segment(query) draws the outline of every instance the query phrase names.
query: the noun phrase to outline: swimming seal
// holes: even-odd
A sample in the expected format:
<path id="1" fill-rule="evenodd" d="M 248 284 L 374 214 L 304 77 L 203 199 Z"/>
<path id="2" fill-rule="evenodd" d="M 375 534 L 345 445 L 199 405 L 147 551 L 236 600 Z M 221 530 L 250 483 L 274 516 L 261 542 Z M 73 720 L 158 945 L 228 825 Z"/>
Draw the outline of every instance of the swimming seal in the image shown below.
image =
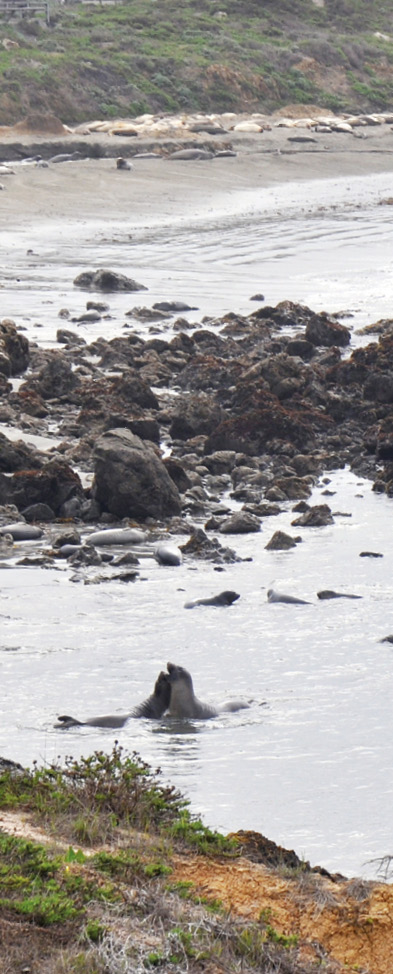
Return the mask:
<path id="1" fill-rule="evenodd" d="M 169 662 L 168 661 L 167 666 L 171 688 L 170 704 L 168 714 L 170 717 L 181 718 L 207 719 L 215 717 L 224 712 L 231 712 L 248 707 L 248 704 L 240 701 L 234 701 L 226 703 L 219 707 L 214 707 L 208 704 L 202 703 L 194 694 L 192 677 L 188 671 L 182 667 Z"/>
<path id="2" fill-rule="evenodd" d="M 130 718 L 139 718 L 158 719 L 162 716 L 169 706 L 171 694 L 171 686 L 168 674 L 163 671 L 161 671 L 156 681 L 153 693 L 144 701 L 133 709 L 130 713 L 123 715 L 108 715 L 100 716 L 83 721 L 77 719 L 67 715 L 63 715 L 58 718 L 59 724 L 54 726 L 64 729 L 74 726 L 88 726 L 112 728 L 119 728 L 124 726 Z"/>
<path id="3" fill-rule="evenodd" d="M 267 598 L 269 603 L 301 604 L 313 604 L 307 601 L 293 596 L 278 592 L 270 588 L 267 593 Z"/>
<path id="4" fill-rule="evenodd" d="M 228 606 L 233 604 L 236 600 L 240 598 L 240 595 L 233 591 L 227 590 L 220 593 L 219 595 L 208 598 L 202 598 L 193 600 L 185 603 L 184 607 L 188 609 L 198 606 Z"/>

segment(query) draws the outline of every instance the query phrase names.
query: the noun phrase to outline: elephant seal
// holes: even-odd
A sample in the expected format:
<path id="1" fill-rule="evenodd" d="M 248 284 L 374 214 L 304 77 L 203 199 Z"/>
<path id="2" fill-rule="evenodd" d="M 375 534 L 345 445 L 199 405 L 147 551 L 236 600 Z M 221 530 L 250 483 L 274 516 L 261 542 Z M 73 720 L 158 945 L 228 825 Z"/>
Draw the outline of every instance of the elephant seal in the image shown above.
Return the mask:
<path id="1" fill-rule="evenodd" d="M 182 562 L 182 555 L 179 548 L 167 544 L 161 543 L 154 548 L 154 557 L 158 564 L 164 566 L 179 566 Z"/>
<path id="2" fill-rule="evenodd" d="M 317 593 L 318 599 L 322 600 L 326 600 L 339 598 L 354 599 L 360 599 L 363 597 L 355 594 L 339 593 L 332 590 L 323 590 Z"/>
<path id="3" fill-rule="evenodd" d="M 137 529 L 132 528 L 120 529 L 106 529 L 94 532 L 88 536 L 87 541 L 91 544 L 100 546 L 113 545 L 131 545 L 143 543 L 146 539 L 146 533 Z"/>
<path id="4" fill-rule="evenodd" d="M 307 601 L 293 596 L 278 592 L 270 588 L 267 593 L 267 598 L 269 603 L 301 604 L 313 604 Z"/>
<path id="5" fill-rule="evenodd" d="M 133 168 L 131 164 L 124 158 L 123 157 L 119 157 L 116 161 L 116 168 L 119 170 L 130 170 Z"/>
<path id="6" fill-rule="evenodd" d="M 124 726 L 130 718 L 142 718 L 157 719 L 161 717 L 169 706 L 171 694 L 171 688 L 170 679 L 167 673 L 161 671 L 156 681 L 153 693 L 144 701 L 133 709 L 130 713 L 123 715 L 108 715 L 100 716 L 83 721 L 77 719 L 67 715 L 63 715 L 58 718 L 59 724 L 54 726 L 64 729 L 74 726 L 89 726 L 111 728 L 120 728 Z"/>
<path id="7" fill-rule="evenodd" d="M 28 524 L 24 522 L 16 522 L 0 527 L 0 535 L 4 535 L 11 534 L 14 541 L 35 540 L 40 539 L 44 534 L 43 529 L 37 526 Z"/>
<path id="8" fill-rule="evenodd" d="M 199 606 L 218 606 L 220 607 L 232 605 L 236 600 L 240 598 L 240 595 L 233 591 L 225 590 L 218 595 L 210 598 L 202 598 L 193 600 L 185 603 L 184 608 L 190 609 Z"/>
<path id="9" fill-rule="evenodd" d="M 248 704 L 240 701 L 235 701 L 229 702 L 218 707 L 214 707 L 208 704 L 202 703 L 194 694 L 192 677 L 188 671 L 182 667 L 169 662 L 168 661 L 167 666 L 171 688 L 170 704 L 168 714 L 171 717 L 180 718 L 207 719 L 215 717 L 224 712 L 231 712 L 248 707 Z"/>

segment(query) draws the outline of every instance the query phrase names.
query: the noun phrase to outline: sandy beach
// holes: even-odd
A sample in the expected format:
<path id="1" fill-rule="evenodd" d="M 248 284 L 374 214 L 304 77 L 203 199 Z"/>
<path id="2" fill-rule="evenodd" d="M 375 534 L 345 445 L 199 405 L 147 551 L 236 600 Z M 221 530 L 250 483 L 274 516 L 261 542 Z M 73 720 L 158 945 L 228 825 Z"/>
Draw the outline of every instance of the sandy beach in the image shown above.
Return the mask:
<path id="1" fill-rule="evenodd" d="M 3 186 L 1 205 L 3 227 L 21 228 L 38 221 L 67 220 L 127 219 L 141 225 L 194 216 L 199 218 L 216 206 L 222 207 L 226 198 L 229 208 L 233 193 L 286 183 L 393 172 L 393 130 L 389 124 L 362 129 L 360 135 L 334 132 L 312 136 L 305 130 L 273 129 L 255 136 L 233 134 L 220 141 L 220 149 L 230 148 L 237 154 L 205 160 L 176 160 L 163 157 L 145 158 L 143 152 L 167 152 L 168 141 L 155 139 L 154 144 L 145 139 L 133 140 L 94 134 L 84 140 L 75 135 L 61 140 L 25 136 L 17 141 L 3 136 L 0 143 L 0 160 L 12 166 L 12 161 L 39 154 L 46 160 L 60 152 L 69 153 L 85 149 L 91 154 L 95 147 L 102 157 L 48 165 L 46 169 L 27 163 L 14 165 L 14 175 L 0 175 Z M 115 156 L 129 157 L 132 151 L 132 171 L 116 170 Z M 200 146 L 218 148 L 217 144 L 199 138 Z M 182 146 L 171 141 L 171 151 Z"/>

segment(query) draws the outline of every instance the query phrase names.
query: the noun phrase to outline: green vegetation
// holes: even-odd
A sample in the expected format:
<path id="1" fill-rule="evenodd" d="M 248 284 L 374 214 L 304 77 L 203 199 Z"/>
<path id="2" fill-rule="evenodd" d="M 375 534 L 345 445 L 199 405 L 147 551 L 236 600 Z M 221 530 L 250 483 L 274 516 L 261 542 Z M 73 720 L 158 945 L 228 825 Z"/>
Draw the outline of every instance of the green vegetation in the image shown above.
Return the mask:
<path id="1" fill-rule="evenodd" d="M 78 761 L 70 757 L 65 759 L 64 768 L 56 764 L 17 775 L 7 773 L 0 777 L 0 808 L 28 808 L 50 833 L 55 835 L 60 831 L 72 841 L 92 845 L 112 840 L 121 828 L 128 827 L 165 836 L 168 840 L 173 837 L 201 853 L 224 854 L 235 854 L 236 843 L 211 830 L 189 812 L 188 803 L 174 787 L 161 783 L 159 769 L 155 773 L 136 753 L 128 756 L 116 742 L 110 755 L 100 751 Z M 83 854 L 69 850 L 67 854 L 70 860 Z"/>
<path id="2" fill-rule="evenodd" d="M 236 854 L 236 843 L 209 829 L 188 811 L 187 803 L 175 789 L 162 783 L 159 771 L 154 772 L 135 754 L 128 756 L 116 743 L 111 755 L 97 752 L 88 758 L 65 760 L 65 765 L 20 772 L 7 771 L 0 776 L 0 809 L 28 816 L 47 835 L 48 843 L 0 833 L 0 969 L 5 962 L 7 974 L 35 968 L 37 956 L 41 974 L 118 974 L 130 970 L 141 973 L 155 969 L 197 974 L 207 969 L 249 973 L 280 970 L 290 974 L 313 974 L 320 968 L 315 965 L 304 967 L 297 955 L 297 938 L 280 933 L 273 925 L 271 912 L 267 909 L 257 922 L 249 923 L 228 915 L 219 899 L 200 897 L 190 882 L 167 883 L 173 868 L 173 857 L 206 853 L 222 860 Z M 75 833 L 83 831 L 88 847 L 94 839 L 99 849 L 79 848 L 75 845 Z"/>
<path id="3" fill-rule="evenodd" d="M 308 0 L 226 0 L 220 6 L 216 0 L 128 0 L 108 5 L 73 2 L 62 6 L 52 3 L 50 26 L 37 14 L 1 14 L 0 37 L 17 44 L 8 50 L 0 45 L 0 124 L 11 124 L 32 111 L 52 112 L 69 124 L 95 117 L 107 118 L 133 116 L 144 112 L 241 111 L 272 111 L 290 102 L 313 103 L 336 110 L 382 110 L 391 104 L 393 89 L 393 8 L 383 0 L 326 0 L 323 8 Z"/>

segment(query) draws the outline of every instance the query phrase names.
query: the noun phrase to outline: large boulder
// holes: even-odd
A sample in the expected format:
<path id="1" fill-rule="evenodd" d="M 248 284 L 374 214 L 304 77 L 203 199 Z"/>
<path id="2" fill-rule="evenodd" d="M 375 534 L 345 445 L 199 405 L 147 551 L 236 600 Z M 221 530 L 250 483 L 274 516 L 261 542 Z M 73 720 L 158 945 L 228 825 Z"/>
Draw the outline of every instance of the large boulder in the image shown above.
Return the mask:
<path id="1" fill-rule="evenodd" d="M 18 332 L 15 323 L 10 319 L 3 319 L 0 323 L 0 359 L 1 363 L 0 372 L 6 376 L 15 376 L 25 371 L 29 363 L 29 343 L 27 338 Z"/>
<path id="2" fill-rule="evenodd" d="M 85 501 L 85 496 L 82 484 L 79 477 L 68 464 L 60 460 L 51 460 L 39 470 L 34 469 L 17 471 L 9 478 L 10 498 L 20 511 L 33 505 L 44 504 L 53 511 L 55 516 L 68 516 L 68 506 L 71 500 L 78 504 L 78 510 Z"/>
<path id="3" fill-rule="evenodd" d="M 88 290 L 96 290 L 108 292 L 125 291 L 130 292 L 144 290 L 148 289 L 145 286 L 126 276 L 108 269 L 101 269 L 94 271 L 84 271 L 75 278 L 73 283 L 77 287 Z"/>
<path id="4" fill-rule="evenodd" d="M 350 342 L 351 335 L 349 330 L 344 326 L 332 320 L 325 314 L 313 315 L 307 324 L 304 336 L 305 340 L 315 346 L 336 346 L 343 347 L 347 346 Z"/>
<path id="5" fill-rule="evenodd" d="M 131 517 L 137 520 L 144 520 L 149 517 L 159 519 L 179 515 L 181 508 L 179 491 L 153 447 L 146 444 L 129 430 L 120 428 L 110 430 L 101 435 L 97 441 L 94 449 L 95 475 L 93 490 L 94 497 L 102 509 L 120 518 Z"/>
<path id="6" fill-rule="evenodd" d="M 4 434 L 0 433 L 0 470 L 7 473 L 22 470 L 41 467 L 43 463 L 43 459 L 36 450 L 22 441 L 13 441 L 6 437 Z"/>

